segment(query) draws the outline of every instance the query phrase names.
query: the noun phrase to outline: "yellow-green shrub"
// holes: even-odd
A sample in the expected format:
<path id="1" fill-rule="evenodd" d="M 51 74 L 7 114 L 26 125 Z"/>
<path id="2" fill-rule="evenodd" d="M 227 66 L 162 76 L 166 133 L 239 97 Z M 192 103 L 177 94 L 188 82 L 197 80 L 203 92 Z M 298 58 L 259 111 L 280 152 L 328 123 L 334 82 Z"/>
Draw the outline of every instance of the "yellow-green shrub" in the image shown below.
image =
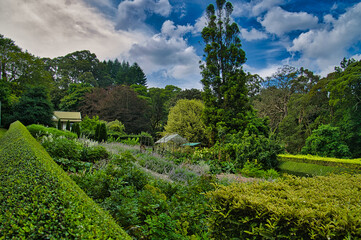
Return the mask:
<path id="1" fill-rule="evenodd" d="M 81 190 L 70 178 L 51 158 L 43 148 L 30 134 L 20 122 L 14 122 L 9 130 L 0 140 L 0 239 L 111 239 L 131 239 L 117 224 L 114 220 Z"/>
<path id="2" fill-rule="evenodd" d="M 209 220 L 211 234 L 214 239 L 361 239 L 361 175 L 333 175 L 326 177 L 302 178 L 289 176 L 284 179 L 273 182 L 261 182 L 245 184 L 233 184 L 229 186 L 218 186 L 216 190 L 206 194 L 210 201 L 211 210 Z"/>

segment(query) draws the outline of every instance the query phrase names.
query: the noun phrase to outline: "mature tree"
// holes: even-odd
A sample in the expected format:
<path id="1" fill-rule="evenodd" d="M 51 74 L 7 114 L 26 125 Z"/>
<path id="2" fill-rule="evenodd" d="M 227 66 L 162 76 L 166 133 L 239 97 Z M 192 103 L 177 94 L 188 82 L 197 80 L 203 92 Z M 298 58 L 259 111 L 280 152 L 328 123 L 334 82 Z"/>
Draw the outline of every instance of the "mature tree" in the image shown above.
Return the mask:
<path id="1" fill-rule="evenodd" d="M 194 89 L 188 89 L 182 90 L 179 92 L 173 97 L 169 100 L 169 107 L 173 107 L 180 99 L 186 99 L 190 100 L 195 99 L 202 100 L 202 92 L 198 89 Z"/>
<path id="2" fill-rule="evenodd" d="M 11 122 L 18 120 L 25 125 L 36 124 L 41 124 L 51 126 L 53 125 L 52 119 L 53 115 L 53 109 L 46 90 L 44 87 L 34 87 L 28 89 L 23 95 L 20 99 L 18 103 L 13 106 L 13 113 L 11 117 Z"/>
<path id="3" fill-rule="evenodd" d="M 201 117 L 204 109 L 204 105 L 201 100 L 192 99 L 194 100 L 181 99 L 177 102 L 175 106 L 171 108 L 168 117 L 167 125 L 165 127 L 165 133 L 177 133 L 184 137 L 191 142 L 205 142 L 207 139 L 206 133 L 206 129 Z"/>
<path id="4" fill-rule="evenodd" d="M 59 109 L 65 111 L 79 111 L 80 107 L 84 100 L 85 94 L 91 92 L 93 88 L 90 84 L 85 83 L 81 83 L 79 84 L 70 84 L 70 85 L 67 91 L 67 95 L 66 95 L 60 100 Z"/>
<path id="5" fill-rule="evenodd" d="M 361 157 L 361 61 L 345 61 L 350 64 L 346 64 L 344 60 L 341 64 L 341 68 L 344 63 L 344 71 L 336 72 L 328 76 L 328 80 L 327 89 L 330 94 L 330 105 L 333 111 L 333 123 L 337 126 L 339 126 L 346 142 L 350 150 L 354 157 Z"/>
<path id="6" fill-rule="evenodd" d="M 145 86 L 147 81 L 146 76 L 143 71 L 137 63 L 133 63 L 131 66 L 129 62 L 122 61 L 124 62 L 120 63 L 118 59 L 113 60 L 115 61 L 110 60 L 102 62 L 105 67 L 107 76 L 107 81 L 111 81 L 113 86 L 114 85 L 133 85 L 133 84 Z M 110 83 L 108 86 L 111 85 Z"/>
<path id="7" fill-rule="evenodd" d="M 127 86 L 116 86 L 108 89 L 94 88 L 91 93 L 86 94 L 83 106 L 81 108 L 82 113 L 91 117 L 98 115 L 101 119 L 109 122 L 117 119 L 123 123 L 127 132 L 130 133 L 138 133 L 148 130 L 149 119 L 146 118 L 146 114 L 150 111 L 146 101 L 138 97 L 134 90 Z"/>
<path id="8" fill-rule="evenodd" d="M 301 96 L 311 91 L 312 87 L 319 81 L 319 76 L 315 75 L 310 71 L 306 69 L 297 69 L 291 66 L 285 65 L 277 70 L 271 77 L 267 77 L 263 85 L 264 87 L 259 94 L 255 96 L 253 102 L 254 106 L 258 111 L 259 117 L 269 117 L 270 121 L 270 126 L 273 131 L 278 130 L 279 125 L 289 113 L 289 102 L 294 94 Z"/>
<path id="9" fill-rule="evenodd" d="M 204 117 L 205 122 L 211 133 L 211 142 L 217 137 L 217 124 L 222 123 L 226 129 L 232 130 L 234 132 L 243 131 L 247 124 L 245 118 L 245 114 L 249 109 L 246 81 L 246 75 L 242 69 L 242 64 L 246 62 L 245 53 L 241 48 L 241 42 L 239 36 L 240 32 L 237 23 L 231 23 L 231 14 L 233 10 L 232 4 L 223 0 L 217 0 L 217 11 L 212 3 L 206 8 L 207 25 L 202 32 L 202 37 L 206 45 L 204 49 L 205 62 L 201 65 L 203 90 L 203 99 L 205 104 Z"/>
<path id="10" fill-rule="evenodd" d="M 19 53 L 21 53 L 21 49 L 15 44 L 13 40 L 7 38 L 0 34 L 0 79 L 6 81 L 7 81 L 8 77 L 8 75 L 10 72 L 11 66 L 14 61 L 13 58 Z"/>

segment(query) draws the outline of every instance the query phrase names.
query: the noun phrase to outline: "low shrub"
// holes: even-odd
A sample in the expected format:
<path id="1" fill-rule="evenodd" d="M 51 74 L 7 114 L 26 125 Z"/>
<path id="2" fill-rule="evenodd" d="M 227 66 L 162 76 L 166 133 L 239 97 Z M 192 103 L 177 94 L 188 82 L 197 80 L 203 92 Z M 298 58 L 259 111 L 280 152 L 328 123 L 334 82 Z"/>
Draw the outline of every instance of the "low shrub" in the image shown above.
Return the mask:
<path id="1" fill-rule="evenodd" d="M 44 136 L 52 135 L 54 137 L 58 137 L 62 136 L 67 138 L 70 139 L 76 139 L 77 137 L 77 135 L 76 134 L 69 131 L 65 131 L 61 130 L 51 127 L 46 127 L 42 125 L 34 124 L 27 126 L 28 131 L 29 131 L 34 138 L 40 138 Z"/>
<path id="2" fill-rule="evenodd" d="M 93 163 L 102 159 L 105 159 L 109 157 L 109 155 L 105 147 L 99 145 L 95 145 L 97 146 L 83 147 L 81 154 L 81 159 L 82 161 L 91 162 Z"/>
<path id="3" fill-rule="evenodd" d="M 325 177 L 304 178 L 288 176 L 273 182 L 257 182 L 246 184 L 232 184 L 228 186 L 218 185 L 216 190 L 205 193 L 209 200 L 211 209 L 209 219 L 211 238 L 216 239 L 359 239 L 361 235 L 361 204 L 359 200 L 361 196 L 360 185 L 361 175 L 333 175 Z"/>
<path id="4" fill-rule="evenodd" d="M 243 176 L 250 177 L 260 178 L 269 179 L 275 179 L 279 177 L 279 174 L 276 170 L 272 169 L 264 170 L 260 164 L 256 161 L 253 162 L 247 161 L 244 166 L 240 171 L 240 172 Z"/>
<path id="5" fill-rule="evenodd" d="M 54 158 L 54 161 L 59 165 L 66 171 L 69 172 L 73 172 L 73 173 L 81 171 L 89 171 L 93 165 L 89 162 L 76 161 L 63 158 L 58 159 Z"/>
<path id="6" fill-rule="evenodd" d="M 0 239 L 131 239 L 115 222 L 110 216 L 90 199 L 51 158 L 41 145 L 34 139 L 20 122 L 14 122 L 9 130 L 0 140 Z"/>

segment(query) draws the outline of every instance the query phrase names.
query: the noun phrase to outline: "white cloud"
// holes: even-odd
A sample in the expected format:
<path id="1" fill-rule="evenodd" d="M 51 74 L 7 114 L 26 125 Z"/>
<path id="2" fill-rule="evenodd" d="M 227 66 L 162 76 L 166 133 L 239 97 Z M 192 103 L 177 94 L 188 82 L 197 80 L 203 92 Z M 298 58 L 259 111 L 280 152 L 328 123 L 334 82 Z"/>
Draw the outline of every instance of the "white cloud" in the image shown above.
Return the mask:
<path id="1" fill-rule="evenodd" d="M 175 26 L 172 21 L 165 21 L 162 27 L 162 32 L 142 42 L 133 45 L 127 57 L 133 61 L 138 62 L 148 76 L 153 76 L 162 73 L 163 77 L 163 81 L 176 81 L 178 86 L 184 88 L 189 86 L 200 80 L 200 72 L 198 63 L 200 59 L 196 53 L 194 47 L 188 45 L 183 35 L 193 30 L 192 26 Z M 163 86 L 171 83 L 164 82 Z M 158 81 L 155 78 L 154 81 Z"/>
<path id="2" fill-rule="evenodd" d="M 252 8 L 252 12 L 253 16 L 257 16 L 264 12 L 265 12 L 272 8 L 276 6 L 282 5 L 284 2 L 284 0 L 262 0 L 255 4 Z"/>
<path id="3" fill-rule="evenodd" d="M 173 21 L 167 20 L 163 23 L 161 30 L 161 32 L 164 36 L 176 38 L 180 38 L 184 36 L 186 33 L 191 32 L 193 31 L 193 27 L 188 24 L 187 26 L 179 25 L 175 26 Z"/>
<path id="4" fill-rule="evenodd" d="M 299 12 L 295 13 L 286 11 L 279 7 L 275 7 L 266 13 L 263 19 L 257 19 L 267 31 L 276 35 L 281 36 L 286 33 L 296 30 L 306 30 L 315 28 L 318 24 L 318 18 L 312 15 L 305 12 Z"/>
<path id="5" fill-rule="evenodd" d="M 198 34 L 196 33 L 201 33 L 203 29 L 207 24 L 207 20 L 206 16 L 202 15 L 204 16 L 202 16 L 196 20 L 196 24 L 195 22 L 193 33 Z"/>
<path id="6" fill-rule="evenodd" d="M 247 40 L 248 41 L 259 40 L 268 38 L 267 34 L 258 30 L 254 28 L 252 28 L 249 32 L 247 29 L 241 28 L 240 31 L 243 39 Z"/>
<path id="7" fill-rule="evenodd" d="M 267 67 L 261 68 L 255 68 L 250 66 L 246 64 L 244 64 L 244 70 L 251 73 L 252 74 L 257 74 L 264 79 L 266 79 L 266 77 L 269 77 L 273 75 L 278 69 L 284 65 L 285 65 L 285 63 L 282 63 L 278 64 L 272 64 L 265 66 Z"/>
<path id="8" fill-rule="evenodd" d="M 347 55 L 347 50 L 352 46 L 354 46 L 361 41 L 361 30 L 360 26 L 361 20 L 361 3 L 355 5 L 337 19 L 331 21 L 332 25 L 332 29 L 319 29 L 311 30 L 305 33 L 303 33 L 297 38 L 293 40 L 293 44 L 288 50 L 291 52 L 297 52 L 301 53 L 301 57 L 300 61 L 305 61 L 305 59 L 312 59 L 323 75 L 328 70 L 333 69 L 333 66 L 338 65 L 342 58 Z"/>
<path id="9" fill-rule="evenodd" d="M 95 53 L 100 59 L 109 58 L 113 58 L 128 51 L 134 43 L 146 38 L 144 34 L 140 32 L 130 31 L 126 32 L 121 30 L 116 31 L 112 22 L 111 22 L 96 11 L 81 1 L 69 0 L 30 0 L 26 1 L 18 0 L 2 0 L 0 3 L 0 31 L 4 36 L 12 39 L 21 47 L 36 55 L 43 57 L 55 57 L 67 54 L 74 51 L 87 49 Z"/>
<path id="10" fill-rule="evenodd" d="M 234 8 L 232 15 L 236 17 L 256 17 L 266 12 L 274 7 L 284 4 L 285 0 L 258 0 L 254 1 L 246 2 L 240 1 L 242 2 L 236 2 L 233 4 Z"/>
<path id="11" fill-rule="evenodd" d="M 166 17 L 172 12 L 172 8 L 168 0 L 158 0 L 160 1 L 152 0 L 126 0 L 121 2 L 118 6 L 117 22 L 116 29 L 145 29 L 149 27 L 143 22 L 147 19 L 147 14 L 157 14 L 161 16 Z"/>

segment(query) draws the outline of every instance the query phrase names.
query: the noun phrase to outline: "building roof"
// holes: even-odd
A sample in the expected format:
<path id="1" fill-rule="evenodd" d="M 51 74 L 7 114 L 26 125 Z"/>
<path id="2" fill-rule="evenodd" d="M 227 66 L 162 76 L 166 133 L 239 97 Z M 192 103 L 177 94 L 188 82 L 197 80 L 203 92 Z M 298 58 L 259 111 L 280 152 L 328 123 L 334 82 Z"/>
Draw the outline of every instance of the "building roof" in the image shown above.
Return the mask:
<path id="1" fill-rule="evenodd" d="M 71 122 L 80 122 L 81 120 L 81 113 L 79 112 L 72 112 L 58 111 L 54 111 L 54 116 L 56 121 L 60 119 L 62 121 L 67 121 L 69 120 Z"/>
<path id="2" fill-rule="evenodd" d="M 169 134 L 165 136 L 157 141 L 156 144 L 165 143 L 174 142 L 172 143 L 181 144 L 186 143 L 187 141 L 186 139 L 177 134 Z"/>
<path id="3" fill-rule="evenodd" d="M 202 144 L 199 142 L 195 143 L 186 143 L 181 145 L 184 146 L 192 146 L 190 147 L 196 146 Z"/>

